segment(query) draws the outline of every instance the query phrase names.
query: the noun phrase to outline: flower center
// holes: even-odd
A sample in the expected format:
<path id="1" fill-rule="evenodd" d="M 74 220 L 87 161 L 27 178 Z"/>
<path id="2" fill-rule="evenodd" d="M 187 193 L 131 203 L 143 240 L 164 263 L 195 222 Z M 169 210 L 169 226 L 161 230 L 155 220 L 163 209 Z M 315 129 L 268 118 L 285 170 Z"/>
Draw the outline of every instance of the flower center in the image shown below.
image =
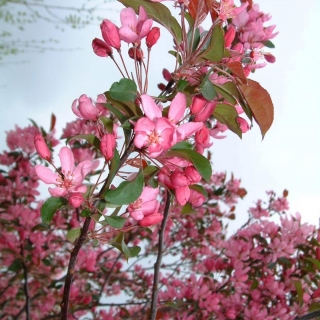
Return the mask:
<path id="1" fill-rule="evenodd" d="M 140 199 L 138 199 L 133 203 L 130 205 L 133 210 L 136 210 L 140 208 L 143 202 L 143 200 L 139 198 Z"/>
<path id="2" fill-rule="evenodd" d="M 160 142 L 159 141 L 160 136 L 158 132 L 155 130 L 153 130 L 148 136 L 148 138 L 149 144 L 156 143 Z"/>
<path id="3" fill-rule="evenodd" d="M 60 174 L 58 180 L 57 178 L 58 187 L 63 188 L 68 190 L 69 189 L 74 186 L 73 178 L 73 174 L 69 171 L 67 172 L 63 172 Z"/>

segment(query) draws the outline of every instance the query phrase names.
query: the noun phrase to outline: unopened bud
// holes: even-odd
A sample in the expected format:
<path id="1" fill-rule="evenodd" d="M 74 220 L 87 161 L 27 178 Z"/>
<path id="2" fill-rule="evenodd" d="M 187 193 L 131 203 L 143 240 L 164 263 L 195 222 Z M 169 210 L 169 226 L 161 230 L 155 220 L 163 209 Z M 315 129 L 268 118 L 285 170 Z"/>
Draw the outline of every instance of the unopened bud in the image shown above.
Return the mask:
<path id="1" fill-rule="evenodd" d="M 153 27 L 149 32 L 146 38 L 146 44 L 148 48 L 151 48 L 158 40 L 160 36 L 160 29 L 157 27 Z"/>
<path id="2" fill-rule="evenodd" d="M 234 26 L 230 25 L 229 29 L 226 32 L 224 36 L 225 43 L 225 47 L 228 48 L 230 47 L 235 37 L 236 31 Z"/>
<path id="3" fill-rule="evenodd" d="M 112 55 L 112 49 L 107 43 L 100 39 L 96 38 L 92 41 L 92 47 L 95 54 L 101 57 L 107 57 L 111 55 Z"/>
<path id="4" fill-rule="evenodd" d="M 100 145 L 100 150 L 104 157 L 105 157 L 106 161 L 108 161 L 113 158 L 114 154 L 114 150 L 116 146 L 116 143 L 114 135 L 111 133 L 107 133 L 102 137 Z"/>
<path id="5" fill-rule="evenodd" d="M 137 59 L 135 60 L 140 61 L 143 59 L 143 53 L 142 49 L 138 48 L 131 47 L 128 51 L 129 57 L 133 59 Z"/>
<path id="6" fill-rule="evenodd" d="M 263 55 L 265 56 L 264 57 L 266 61 L 270 63 L 274 63 L 276 60 L 275 56 L 271 55 L 273 54 L 268 53 Z"/>
<path id="7" fill-rule="evenodd" d="M 72 193 L 69 198 L 69 202 L 71 206 L 75 208 L 79 208 L 84 201 L 84 197 L 83 194 L 79 193 Z"/>
<path id="8" fill-rule="evenodd" d="M 148 216 L 145 216 L 145 217 L 137 223 L 143 227 L 147 227 L 158 224 L 160 222 L 163 220 L 163 215 L 159 213 L 155 213 Z"/>
<path id="9" fill-rule="evenodd" d="M 35 135 L 34 139 L 34 143 L 36 150 L 40 156 L 42 158 L 48 161 L 52 160 L 51 159 L 51 153 L 43 137 L 40 133 L 39 133 Z"/>
<path id="10" fill-rule="evenodd" d="M 106 43 L 110 46 L 118 50 L 120 49 L 121 45 L 121 43 L 118 28 L 116 25 L 109 20 L 108 19 L 104 19 L 100 26 L 101 32 L 102 32 L 102 36 Z"/>
<path id="11" fill-rule="evenodd" d="M 162 72 L 164 79 L 169 82 L 170 81 L 172 80 L 172 76 L 170 72 L 166 69 L 164 68 Z"/>

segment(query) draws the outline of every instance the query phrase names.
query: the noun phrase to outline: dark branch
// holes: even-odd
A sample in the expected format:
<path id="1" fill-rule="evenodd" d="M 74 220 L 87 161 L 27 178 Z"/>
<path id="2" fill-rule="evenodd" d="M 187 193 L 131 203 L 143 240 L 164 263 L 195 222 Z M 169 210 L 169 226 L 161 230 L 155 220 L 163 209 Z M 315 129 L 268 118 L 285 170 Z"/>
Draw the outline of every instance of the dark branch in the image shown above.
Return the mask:
<path id="1" fill-rule="evenodd" d="M 154 266 L 154 276 L 153 283 L 152 296 L 151 305 L 150 316 L 150 320 L 156 320 L 157 308 L 158 293 L 159 289 L 158 287 L 159 283 L 159 276 L 161 263 L 162 259 L 163 251 L 164 233 L 166 226 L 169 213 L 170 203 L 170 194 L 168 190 L 167 192 L 167 197 L 164 211 L 164 215 L 159 233 L 158 248 L 158 253 L 157 260 Z"/>

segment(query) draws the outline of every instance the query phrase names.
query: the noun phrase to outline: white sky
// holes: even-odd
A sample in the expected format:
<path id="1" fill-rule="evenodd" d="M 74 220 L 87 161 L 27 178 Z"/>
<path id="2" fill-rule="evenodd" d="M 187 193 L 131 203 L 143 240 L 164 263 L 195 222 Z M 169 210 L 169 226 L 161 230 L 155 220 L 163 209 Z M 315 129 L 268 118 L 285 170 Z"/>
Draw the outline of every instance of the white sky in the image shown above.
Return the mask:
<path id="1" fill-rule="evenodd" d="M 320 214 L 320 151 L 319 147 L 320 133 L 318 126 L 320 122 L 320 104 L 318 96 L 320 82 L 318 78 L 320 71 L 318 59 L 319 52 L 318 17 L 320 13 L 320 0 L 308 0 L 306 5 L 293 1 L 260 0 L 260 8 L 267 13 L 271 13 L 273 18 L 269 24 L 276 24 L 279 34 L 273 41 L 277 48 L 270 51 L 276 56 L 278 62 L 258 71 L 253 78 L 271 93 L 275 108 L 275 122 L 263 141 L 256 124 L 252 131 L 244 135 L 243 140 L 230 133 L 226 140 L 216 140 L 213 147 L 214 170 L 233 172 L 236 178 L 241 178 L 243 185 L 249 193 L 237 214 L 243 222 L 246 218 L 245 210 L 259 198 L 265 198 L 265 191 L 272 189 L 281 194 L 284 189 L 288 189 L 292 213 L 299 211 L 304 221 L 308 221 L 317 225 Z M 13 129 L 15 123 L 22 127 L 29 124 L 28 117 L 48 129 L 52 111 L 57 117 L 59 129 L 75 118 L 70 108 L 73 100 L 84 93 L 95 98 L 97 94 L 107 91 L 114 81 L 119 81 L 120 77 L 110 60 L 103 59 L 94 55 L 91 48 L 92 39 L 100 36 L 99 24 L 80 30 L 67 30 L 63 33 L 57 31 L 50 25 L 42 22 L 27 28 L 24 33 L 19 33 L 20 38 L 31 39 L 58 38 L 62 41 L 57 46 L 63 48 L 81 48 L 77 50 L 59 52 L 31 53 L 5 59 L 8 63 L 0 65 L 0 96 L 1 102 L 0 151 L 5 149 L 4 132 Z M 151 63 L 152 70 L 151 93 L 157 94 L 156 84 L 162 81 L 161 72 L 164 67 L 169 68 L 173 66 L 173 57 L 166 54 L 172 43 L 169 36 L 163 33 L 159 42 L 154 48 Z M 110 3 L 110 12 L 105 12 L 105 17 L 117 21 L 117 8 L 122 9 L 117 3 Z M 73 0 L 68 2 L 70 6 L 78 1 Z"/>

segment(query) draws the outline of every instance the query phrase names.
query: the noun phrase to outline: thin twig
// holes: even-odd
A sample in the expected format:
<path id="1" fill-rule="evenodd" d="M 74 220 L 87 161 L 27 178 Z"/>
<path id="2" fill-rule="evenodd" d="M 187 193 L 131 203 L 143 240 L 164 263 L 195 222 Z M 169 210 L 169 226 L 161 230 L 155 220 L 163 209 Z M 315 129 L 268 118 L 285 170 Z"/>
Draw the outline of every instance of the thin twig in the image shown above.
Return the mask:
<path id="1" fill-rule="evenodd" d="M 159 279 L 160 268 L 162 259 L 163 251 L 164 234 L 166 226 L 169 213 L 170 203 L 170 193 L 171 192 L 167 191 L 167 197 L 164 211 L 164 215 L 159 233 L 158 248 L 158 253 L 157 260 L 154 266 L 154 277 L 153 281 L 152 298 L 151 303 L 150 320 L 154 320 L 156 319 L 157 309 L 158 291 Z"/>
<path id="2" fill-rule="evenodd" d="M 72 250 L 69 263 L 68 270 L 65 283 L 63 295 L 63 299 L 61 305 L 61 320 L 67 320 L 68 318 L 68 311 L 71 285 L 73 280 L 75 270 L 75 266 L 78 254 L 81 248 L 87 237 L 88 230 L 91 222 L 91 217 L 87 217 L 85 220 L 81 233 L 79 237 L 73 250 Z"/>
<path id="3" fill-rule="evenodd" d="M 318 311 L 315 311 L 300 317 L 297 317 L 293 320 L 308 320 L 315 319 L 315 318 L 320 316 L 320 310 L 316 310 Z"/>

